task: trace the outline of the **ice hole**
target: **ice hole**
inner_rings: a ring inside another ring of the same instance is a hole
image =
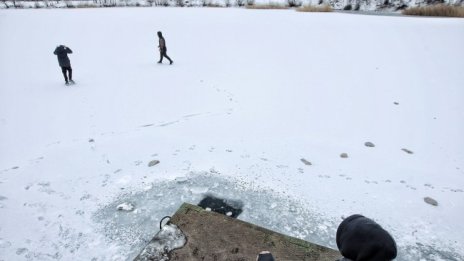
[[[200,202],[198,205],[204,209],[208,209],[215,212],[226,215],[231,217],[236,218],[242,213],[243,203],[240,201],[231,200],[218,198],[214,196],[210,195],[206,195]]]

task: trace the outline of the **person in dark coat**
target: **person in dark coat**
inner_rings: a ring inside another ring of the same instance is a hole
[[[157,34],[159,38],[159,46],[158,46],[160,53],[160,61],[159,59],[158,63],[162,63],[163,57],[166,57],[170,62],[171,65],[173,62],[167,54],[166,42],[165,41],[164,37],[162,36],[162,32],[158,31]]]
[[[361,215],[356,214],[345,219],[338,227],[336,235],[336,240],[337,246],[344,258],[341,260],[364,261],[389,261],[394,259],[397,255],[396,243],[390,234],[374,221]]]
[[[63,75],[65,79],[66,85],[73,84],[75,83],[72,79],[72,70],[70,60],[68,56],[68,54],[72,53],[72,51],[70,48],[63,45],[61,45],[55,48],[54,54],[57,55],[57,56],[60,68],[61,67]],[[69,81],[68,78],[68,74],[69,76]]]

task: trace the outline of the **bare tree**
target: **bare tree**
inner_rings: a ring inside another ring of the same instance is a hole
[[[298,0],[287,0],[287,3],[289,7],[298,7],[302,5],[302,1]]]

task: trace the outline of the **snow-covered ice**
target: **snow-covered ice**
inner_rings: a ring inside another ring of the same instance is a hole
[[[289,10],[259,10],[200,8],[113,8],[107,9],[24,10],[0,10],[0,260],[127,260],[137,255],[156,232],[161,218],[173,214],[183,201],[196,204],[207,194],[242,202],[244,211],[238,218],[273,230],[335,248],[335,232],[343,217],[359,213],[374,219],[391,232],[399,247],[399,260],[464,260],[464,224],[460,221],[464,213],[464,87],[463,65],[464,19],[366,16],[332,13],[300,13]],[[59,44],[66,44],[75,52],[70,55],[76,86],[66,87],[52,50]],[[174,65],[157,65],[157,30],[162,30]],[[131,204],[134,211],[118,211],[117,206],[124,203]],[[426,196],[438,202],[437,207],[423,202]],[[364,146],[370,141],[375,147]]]

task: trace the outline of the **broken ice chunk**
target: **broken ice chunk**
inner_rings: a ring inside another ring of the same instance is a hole
[[[140,255],[133,259],[137,261],[146,260],[169,260],[170,252],[176,249],[181,248],[185,245],[186,241],[186,237],[182,232],[176,225],[172,224],[168,224],[163,226],[162,228],[155,236],[150,242],[143,250]]]
[[[193,186],[195,187],[192,187],[188,190],[193,194],[202,194],[208,192],[209,188],[207,187],[197,186]]]
[[[133,205],[130,203],[123,203],[117,206],[117,210],[131,212],[129,211],[133,211],[135,209],[134,205]]]

